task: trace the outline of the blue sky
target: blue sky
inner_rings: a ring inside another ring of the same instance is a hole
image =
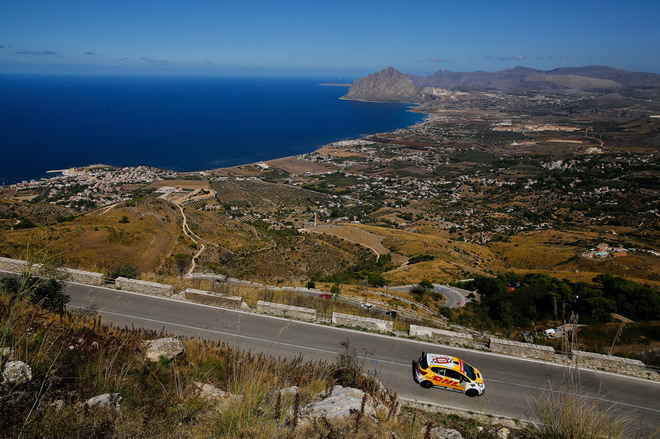
[[[310,0],[267,1],[261,0],[224,1],[176,0],[1,0],[0,5],[0,72],[296,75],[361,76],[392,65],[404,72],[424,75],[443,69],[458,71],[494,71],[519,65],[541,69],[598,64],[630,70],[660,73],[660,1],[611,1],[607,0],[537,1],[361,0],[325,2]]]

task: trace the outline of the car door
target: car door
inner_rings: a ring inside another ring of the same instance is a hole
[[[434,375],[432,378],[433,385],[446,387],[448,381],[445,377],[445,373],[447,369],[440,367],[432,367],[430,368]]]
[[[447,369],[445,372],[445,378],[446,386],[456,390],[464,391],[466,385],[464,380],[466,380],[464,376],[455,370]]]

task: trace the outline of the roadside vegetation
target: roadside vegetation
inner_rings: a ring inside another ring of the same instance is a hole
[[[660,293],[645,285],[625,279],[604,274],[596,276],[591,283],[562,280],[543,274],[533,274],[519,275],[515,273],[504,273],[495,277],[483,276],[476,276],[474,280],[463,284],[464,288],[479,293],[480,300],[471,302],[466,309],[466,314],[476,317],[476,321],[485,326],[508,329],[533,326],[534,322],[551,321],[567,321],[571,314],[579,314],[580,324],[610,322],[612,313],[617,313],[631,320],[649,321],[660,320]]]
[[[459,417],[404,409],[397,415],[400,405],[396,395],[380,387],[376,381],[362,373],[363,362],[348,342],[341,342],[343,348],[335,363],[305,360],[301,357],[286,358],[241,351],[221,341],[183,339],[185,353],[171,360],[145,361],[144,341],[167,335],[161,332],[105,326],[93,311],[54,313],[48,310],[46,300],[34,304],[32,291],[48,284],[47,278],[21,284],[17,291],[10,282],[4,282],[0,297],[0,318],[3,323],[0,344],[0,369],[11,361],[22,361],[31,368],[31,380],[12,384],[0,383],[0,438],[78,437],[83,438],[293,438],[350,438],[397,437],[415,439],[428,438],[432,427],[449,427],[457,429],[467,436],[495,438],[498,427]],[[321,418],[307,424],[294,421],[301,407],[324,394],[335,384],[360,388],[384,403],[384,408],[371,417],[360,411],[340,420]],[[235,395],[220,402],[204,398],[198,390],[200,381]],[[119,394],[119,410],[115,406],[92,405],[88,399],[105,393]],[[279,390],[297,386],[293,394]],[[509,437],[525,437],[522,431]]]
[[[578,439],[595,439],[604,438],[615,439],[629,437],[628,430],[633,420],[629,417],[616,412],[614,406],[601,402],[596,395],[587,394],[577,385],[573,383],[568,379],[567,383],[544,391],[530,401],[530,406],[536,418],[540,421],[538,430],[533,432],[533,437],[540,439]]]
[[[561,352],[567,349],[562,336],[554,340],[546,337],[542,330],[572,322],[576,323],[577,349],[636,358],[651,366],[660,366],[660,358],[657,353],[660,346],[660,293],[649,286],[626,279],[605,274],[598,275],[590,282],[574,282],[549,276],[545,274],[518,274],[509,272],[493,276],[476,276],[472,281],[458,285],[474,292],[469,297],[467,305],[461,309],[443,309],[442,313],[452,322],[477,329],[501,334],[524,341],[552,345]],[[423,290],[417,285],[416,290]]]

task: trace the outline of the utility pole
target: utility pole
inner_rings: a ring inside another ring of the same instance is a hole
[[[616,343],[619,339],[625,326],[625,322],[622,322],[618,329],[611,346],[608,355],[611,356],[612,356],[614,347]]]

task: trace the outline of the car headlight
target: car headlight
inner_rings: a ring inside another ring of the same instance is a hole
[[[478,386],[482,388],[486,386],[482,383],[477,383]]]

